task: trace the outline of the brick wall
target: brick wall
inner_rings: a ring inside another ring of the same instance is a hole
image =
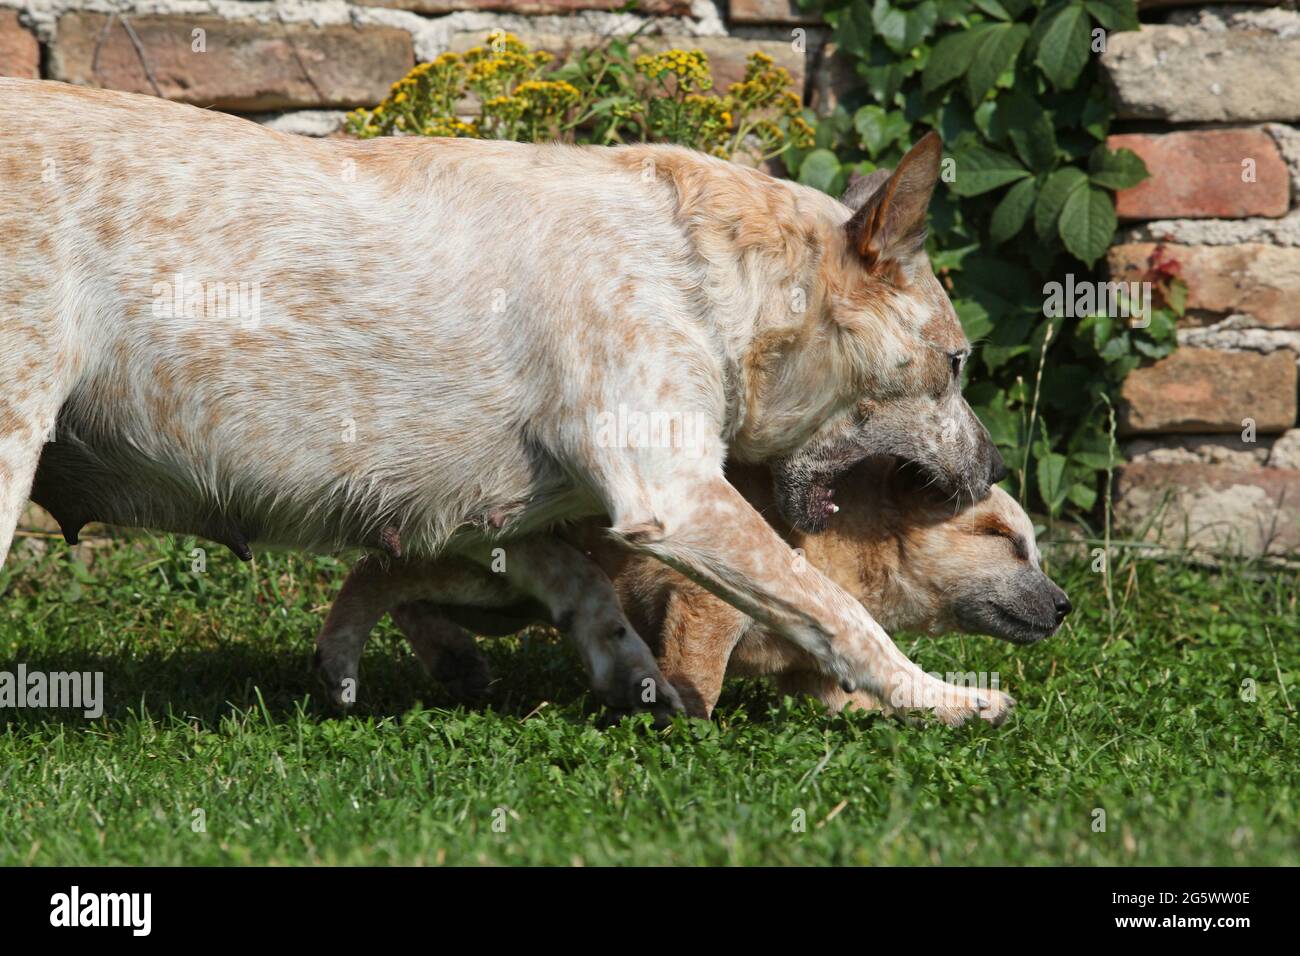
[[[1155,256],[1175,260],[1189,293],[1176,354],[1132,374],[1122,390],[1121,427],[1129,462],[1118,477],[1117,519],[1123,530],[1171,545],[1254,554],[1300,553],[1300,432],[1297,428],[1297,364],[1300,360],[1300,12],[1275,6],[1186,7],[1169,1],[1144,5],[1142,31],[1111,36],[1101,63],[1120,117],[1111,145],[1128,147],[1145,158],[1153,178],[1117,197],[1122,230],[1107,259],[1114,279],[1140,280]]]
[[[790,71],[802,90],[809,61],[816,62],[824,30],[801,27],[787,4],[761,0],[737,0],[728,17],[710,0],[641,0],[637,15],[616,12],[625,0],[246,0],[0,0],[0,75],[39,76],[80,84],[155,95],[241,114],[288,131],[325,136],[339,128],[346,109],[374,105],[415,62],[480,43],[489,31],[504,27],[534,45],[557,52],[593,45],[610,35],[643,31],[642,48],[699,47],[709,54],[719,88],[742,77],[747,54],[761,49]],[[803,42],[792,42],[796,28]]]

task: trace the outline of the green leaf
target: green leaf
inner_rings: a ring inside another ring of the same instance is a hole
[[[1014,412],[1006,408],[1002,401],[1000,394],[992,404],[976,408],[977,415],[988,430],[995,444],[1005,447],[1014,447],[1020,444],[1021,438],[1020,433],[1019,420]]]
[[[922,76],[922,91],[927,94],[965,74],[988,31],[995,27],[991,24],[980,24],[965,30],[947,35],[934,46]]]
[[[854,126],[861,138],[862,145],[874,160],[884,149],[906,137],[911,127],[901,112],[888,112],[877,105],[867,105],[858,110],[854,117]]]
[[[888,0],[876,0],[871,12],[871,18],[877,34],[895,54],[908,54],[931,32],[938,18],[938,7],[932,0],[928,0],[909,10],[892,7]],[[854,3],[850,6],[859,6],[863,4]]]
[[[1039,456],[1036,469],[1038,486],[1040,496],[1051,512],[1055,513],[1064,501],[1068,490],[1063,481],[1067,459],[1064,455],[1053,452]]]
[[[1109,364],[1127,358],[1131,356],[1131,339],[1128,331],[1123,331],[1117,335],[1107,340],[1103,347],[1099,352],[1100,357]]]
[[[1106,470],[1110,464],[1109,455],[1103,452],[1089,451],[1077,451],[1070,454],[1070,460],[1086,468],[1093,470]]]
[[[982,11],[997,19],[1007,21],[1014,18],[998,0],[974,0],[974,4]]]
[[[1138,184],[1149,176],[1149,172],[1143,160],[1129,149],[1110,151],[1103,142],[1090,155],[1089,170],[1089,178],[1094,184],[1116,191],[1129,188]]]
[[[1188,290],[1187,284],[1180,279],[1175,279],[1169,285],[1167,293],[1167,302],[1169,307],[1176,315],[1181,316],[1185,313]]]
[[[1012,68],[1017,57],[1030,35],[1029,27],[1019,23],[999,23],[987,30],[966,74],[964,89],[971,104],[978,104],[992,88],[1001,74]]]
[[[987,310],[979,303],[970,299],[957,299],[952,302],[968,340],[974,342],[982,339],[993,329],[993,323]]]
[[[1096,502],[1098,495],[1094,485],[1082,482],[1075,482],[1070,487],[1068,493],[1068,499],[1079,508],[1085,511],[1091,510]]]
[[[1039,194],[1035,209],[1035,230],[1040,239],[1045,239],[1055,233],[1060,215],[1067,201],[1074,192],[1087,187],[1087,176],[1077,167],[1064,167],[1049,176]]]
[[[1008,190],[992,214],[989,232],[990,238],[994,244],[1001,244],[1019,233],[1027,220],[1037,195],[1037,185],[1033,179],[1027,178],[1018,182]]]
[[[1119,31],[1135,30],[1140,28],[1135,0],[1085,0],[1085,7],[1095,20],[1108,30]]]
[[[809,153],[800,164],[799,182],[828,193],[832,192],[834,184],[840,173],[840,164],[835,154],[828,149],[816,149]]]
[[[1072,191],[1061,212],[1058,228],[1061,239],[1070,253],[1091,267],[1094,262],[1103,255],[1113,239],[1117,223],[1112,197],[1105,191],[1091,187]]]
[[[833,28],[832,37],[838,48],[845,55],[865,58],[869,55],[871,43],[874,33],[871,14],[865,3],[855,3],[837,10],[827,12],[826,18]]]
[[[1050,170],[1056,159],[1057,145],[1055,130],[1050,116],[1034,99],[1023,93],[1016,91],[999,97],[997,107],[996,132],[1008,138],[1022,161],[1030,168],[1039,172]]]
[[[907,22],[906,12],[890,5],[889,0],[876,0],[871,13],[872,22],[878,35],[884,40],[887,46],[896,53],[904,52]]]
[[[980,195],[998,187],[1029,176],[1029,172],[1015,158],[996,150],[979,145],[973,145],[964,150],[956,157],[956,179],[951,185],[951,191],[958,196],[968,197]]]
[[[1056,89],[1062,90],[1071,88],[1086,64],[1090,53],[1089,42],[1089,18],[1086,10],[1081,3],[1069,3],[1053,15],[1042,33],[1035,60]]]
[[[1110,123],[1113,113],[1113,108],[1106,97],[1098,90],[1093,90],[1094,95],[1090,95],[1084,106],[1080,122],[1084,130],[1095,139],[1104,140],[1109,133]]]

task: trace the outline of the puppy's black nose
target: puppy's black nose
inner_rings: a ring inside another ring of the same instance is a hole
[[[1072,605],[1068,597],[1064,592],[1060,592],[1054,599],[1056,614],[1056,623],[1059,625],[1072,609]]]
[[[999,451],[994,446],[992,449],[992,459],[990,465],[990,474],[989,478],[990,484],[996,484],[1007,478],[1008,472],[1005,463]]]

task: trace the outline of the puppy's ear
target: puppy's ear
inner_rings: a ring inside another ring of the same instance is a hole
[[[846,205],[856,212],[861,209],[868,199],[880,189],[888,180],[892,174],[892,170],[880,168],[864,176],[858,176],[851,181],[841,200]]]
[[[938,134],[932,131],[924,136],[904,157],[897,168],[881,186],[868,196],[846,226],[849,241],[869,269],[886,261],[908,258],[922,251],[926,233],[926,213],[940,170],[942,144]]]

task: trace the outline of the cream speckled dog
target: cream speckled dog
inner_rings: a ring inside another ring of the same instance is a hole
[[[536,561],[510,562],[510,582],[570,615],[542,568],[586,564],[582,555],[546,533],[563,520],[600,515],[622,545],[668,564],[805,650],[833,680],[957,720],[1004,711],[1003,696],[938,685],[909,662],[860,604],[818,572],[798,573],[792,551],[723,477],[724,458],[773,463],[778,504],[793,522],[815,531],[833,512],[832,483],[869,452],[893,452],[917,461],[950,490],[980,498],[1002,465],[958,389],[968,344],[922,250],[925,210],[938,174],[940,144],[928,136],[856,211],[816,191],[673,147],[584,148],[411,138],[360,143],[298,139],[230,117],[149,98],[0,78],[0,376],[0,558],[6,554],[52,423],[58,421],[57,449],[76,446],[95,470],[132,476],[150,501],[135,523],[162,529],[198,530],[243,552],[250,541],[304,548],[384,547],[420,558],[452,555],[489,567],[496,546],[529,538]],[[597,690],[614,705],[638,701],[647,681],[677,703],[646,647],[622,619],[602,618],[606,632],[574,633]],[[691,424],[692,441],[611,440],[603,422],[621,408]]]

